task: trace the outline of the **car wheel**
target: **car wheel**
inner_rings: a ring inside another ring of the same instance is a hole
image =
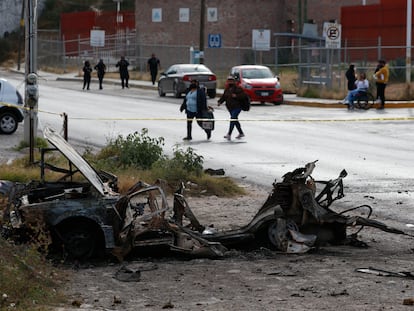
[[[216,90],[209,90],[207,91],[209,98],[215,98],[216,96]]]
[[[268,238],[270,242],[272,247],[276,249],[280,249],[281,245],[281,234],[278,229],[277,222],[273,221],[269,223],[267,229]]]
[[[158,84],[158,93],[160,97],[164,97],[166,95],[165,91],[164,93],[160,84]]]
[[[174,95],[176,98],[180,98],[181,96],[181,94],[178,89],[178,84],[176,83],[174,83],[173,87],[173,91]]]
[[[9,112],[5,112],[0,115],[0,131],[1,133],[10,135],[16,131],[18,126],[18,122],[16,117],[13,113]]]
[[[67,253],[70,258],[75,259],[87,259],[92,257],[96,253],[98,246],[98,235],[94,227],[87,224],[70,223],[59,230],[65,252]]]

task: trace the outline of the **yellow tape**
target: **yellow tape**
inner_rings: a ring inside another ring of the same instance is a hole
[[[253,122],[350,122],[348,121],[355,122],[378,121],[414,121],[414,117],[390,117],[388,118],[371,118],[349,119],[194,119],[197,121],[224,121],[228,122],[230,121]],[[77,117],[72,117],[69,119],[76,120],[83,120],[116,121],[183,121],[188,119],[180,118],[99,118]],[[187,120],[193,120],[192,118]]]
[[[231,121],[252,122],[357,122],[380,121],[414,121],[414,117],[386,117],[382,118],[365,118],[343,119],[226,119],[228,118],[220,119],[196,119],[196,121],[212,121],[227,122]],[[188,119],[182,118],[101,118],[79,117],[68,117],[72,120],[99,121],[182,121]],[[0,102],[1,105],[9,107],[13,107],[24,110],[28,111],[31,109],[28,107],[20,106],[8,103]],[[57,113],[36,109],[35,111],[47,114],[56,115],[62,116],[65,113]]]

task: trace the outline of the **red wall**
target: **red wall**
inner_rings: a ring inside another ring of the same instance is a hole
[[[61,14],[61,38],[65,40],[66,55],[77,55],[79,49],[77,40],[80,39],[89,40],[90,35],[90,31],[94,29],[105,30],[105,35],[107,36],[115,34],[117,27],[124,30],[128,29],[131,31],[135,31],[135,16],[134,12],[124,11],[120,11],[123,17],[123,21],[117,25],[117,16],[117,12],[91,12],[64,13]]]
[[[381,46],[406,46],[406,0],[383,0],[377,5],[341,7],[342,40],[347,40],[347,47],[355,46],[364,47],[374,46],[378,44],[378,37],[381,37]],[[389,60],[395,58],[405,57],[405,49],[398,49],[383,49],[382,53],[384,58]],[[370,60],[376,59],[377,51],[374,49],[369,55]]]

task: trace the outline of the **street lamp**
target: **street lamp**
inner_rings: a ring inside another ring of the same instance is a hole
[[[117,25],[120,23],[122,23],[123,19],[122,15],[120,13],[120,3],[124,0],[112,0],[117,3],[117,15],[116,17]]]
[[[120,5],[123,0],[112,0],[117,4],[116,23],[115,40],[116,50],[117,54],[119,49],[120,44],[119,25],[123,21],[123,17],[121,13],[120,15]]]

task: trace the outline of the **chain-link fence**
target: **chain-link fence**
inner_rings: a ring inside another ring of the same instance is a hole
[[[406,46],[381,46],[381,39],[361,42],[342,42],[342,48],[336,49],[326,49],[324,40],[320,38],[297,38],[283,38],[281,45],[276,39],[275,46],[266,51],[257,51],[249,47],[235,47],[205,48],[204,53],[204,63],[215,72],[224,75],[228,72],[232,66],[240,64],[262,64],[270,67],[277,73],[289,69],[297,72],[298,80],[298,86],[309,85],[335,87],[343,87],[346,83],[344,73],[351,63],[355,64],[358,72],[364,71],[369,75],[373,73],[378,59],[386,59],[389,63],[392,81],[404,82],[406,75]],[[146,63],[151,54],[155,53],[160,60],[163,70],[174,63],[187,63],[197,61],[194,57],[194,51],[199,48],[186,45],[162,45],[139,41],[135,32],[122,32],[115,35],[105,37],[105,47],[92,47],[89,38],[81,38],[66,41],[40,38],[38,42],[39,46],[38,59],[39,66],[54,67],[65,69],[82,67],[84,60],[88,60],[93,64],[102,58],[107,65],[109,71],[116,71],[115,64],[122,55],[128,59],[133,69],[142,72],[146,71]]]

